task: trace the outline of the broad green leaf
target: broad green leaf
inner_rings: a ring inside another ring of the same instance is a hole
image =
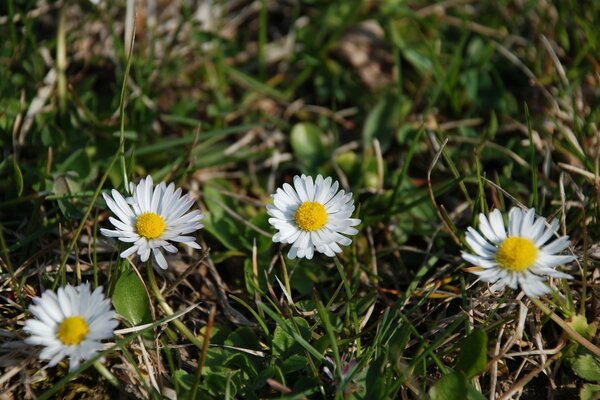
[[[303,348],[289,332],[295,329],[290,320],[285,320],[286,327],[282,326],[277,326],[274,332],[272,342],[272,352],[273,356],[285,359],[295,354],[304,354]],[[304,339],[308,340],[310,337],[309,325],[305,320],[299,317],[294,317],[294,321],[300,332],[299,333]]]
[[[462,372],[453,372],[443,376],[429,389],[429,396],[431,400],[465,400],[465,395],[467,392],[467,383],[466,378]]]
[[[148,296],[144,286],[137,275],[132,271],[126,271],[121,275],[116,283],[112,300],[116,311],[128,321],[133,326],[143,323],[151,322],[151,319]]]
[[[295,322],[297,323],[299,332],[293,327],[289,320],[286,320],[268,307],[261,301],[257,301],[256,304],[259,310],[263,311],[277,323],[277,328],[281,328],[284,332],[293,337],[295,341],[319,361],[324,359],[323,355],[314,347],[309,343],[310,335],[310,331],[307,322],[298,317]],[[298,323],[298,319],[304,321],[304,323]]]
[[[456,364],[456,369],[463,372],[467,378],[471,378],[484,372],[487,364],[487,343],[488,339],[485,331],[481,329],[477,329],[467,336],[463,342],[461,348]]]
[[[255,332],[248,327],[239,327],[233,332],[227,338],[224,343],[227,345],[233,346],[250,350],[260,350],[260,345]]]
[[[298,123],[291,129],[290,142],[295,158],[299,161],[305,164],[308,168],[312,169],[319,165],[325,158],[325,147],[322,139],[324,134],[317,126],[311,123]]]
[[[203,379],[204,379],[203,385],[210,394],[215,395],[224,394],[227,390],[233,396],[229,398],[235,398],[235,394],[237,393],[237,387],[231,379],[240,372],[225,368],[219,371],[213,371],[209,374],[206,374]]]
[[[368,367],[365,379],[365,387],[366,391],[364,399],[378,399],[385,398],[386,382],[385,366],[388,360],[386,355],[382,355]]]
[[[467,400],[486,400],[486,397],[475,388],[471,383],[467,382]]]
[[[401,371],[402,359],[403,355],[411,336],[411,331],[407,325],[402,325],[394,332],[389,341],[389,350],[390,358],[395,361],[396,368]]]
[[[592,381],[600,381],[600,363],[591,354],[588,354],[577,357],[572,363],[572,368],[575,373],[580,377],[587,380]]]
[[[282,370],[285,374],[289,374],[296,371],[300,370],[305,369],[309,366],[308,360],[307,360],[306,356],[298,354],[294,354],[287,358],[283,361]]]
[[[584,384],[580,391],[580,400],[596,400],[600,399],[600,385],[588,384]]]

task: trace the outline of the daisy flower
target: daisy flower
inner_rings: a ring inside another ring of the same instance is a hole
[[[114,319],[115,314],[110,305],[110,300],[105,298],[101,286],[91,292],[89,282],[76,287],[68,285],[64,288],[59,288],[57,294],[50,290],[46,290],[41,297],[35,297],[28,310],[36,317],[25,321],[24,331],[31,335],[25,339],[25,343],[32,345],[40,345],[45,347],[39,355],[40,359],[50,360],[49,366],[52,367],[65,357],[69,357],[70,363],[70,371],[77,369],[81,361],[94,357],[102,345],[99,341],[111,338],[119,322]]]
[[[162,248],[170,253],[177,253],[177,249],[171,242],[179,242],[193,248],[200,249],[199,245],[195,242],[195,237],[186,235],[204,227],[200,222],[203,217],[199,210],[187,212],[194,203],[188,194],[181,196],[181,188],[175,189],[173,182],[167,186],[163,181],[155,187],[150,174],[137,185],[130,183],[132,197],[125,198],[116,190],[112,189],[112,197],[103,192],[104,199],[110,209],[119,218],[109,217],[110,221],[117,230],[101,229],[102,234],[109,237],[116,237],[121,241],[134,244],[119,255],[124,259],[134,253],[138,254],[142,262],[146,262],[152,253],[154,264],[163,269],[168,269],[168,264],[162,252]]]
[[[331,257],[342,251],[340,245],[348,246],[352,240],[342,235],[355,235],[358,231],[352,227],[361,223],[360,219],[350,218],[355,208],[353,204],[352,193],[346,194],[344,190],[338,191],[339,185],[337,181],[333,182],[331,177],[324,178],[319,174],[313,183],[313,178],[303,175],[293,177],[294,187],[286,183],[272,195],[273,204],[267,205],[267,212],[271,217],[268,222],[279,231],[273,237],[273,242],[288,243],[292,245],[288,253],[290,259],[306,257],[311,260],[315,250]]]
[[[544,284],[547,276],[552,277],[569,279],[573,277],[554,268],[572,261],[576,257],[569,255],[556,255],[571,245],[568,236],[561,236],[547,244],[557,231],[559,223],[556,219],[547,226],[545,217],[536,216],[534,208],[524,211],[517,207],[513,207],[510,211],[508,217],[508,232],[506,232],[504,222],[500,211],[496,209],[490,213],[488,218],[483,214],[479,214],[479,229],[483,235],[470,226],[466,233],[466,240],[475,254],[471,254],[463,251],[462,258],[468,262],[480,267],[481,270],[472,272],[478,275],[482,281],[493,283],[491,290],[495,291],[503,289],[507,285],[513,289],[519,287],[529,296],[536,297],[551,292],[550,288]]]

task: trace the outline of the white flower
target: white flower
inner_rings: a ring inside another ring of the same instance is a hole
[[[109,217],[110,222],[115,226],[116,230],[101,229],[101,233],[106,236],[115,237],[124,242],[134,244],[119,255],[124,259],[136,252],[140,257],[142,262],[146,262],[152,252],[154,263],[163,269],[167,269],[168,265],[161,249],[171,253],[177,253],[177,248],[170,242],[180,242],[190,247],[198,249],[201,247],[195,242],[195,237],[186,235],[204,227],[200,221],[203,217],[200,211],[196,210],[186,213],[195,202],[187,194],[181,197],[181,188],[175,190],[173,182],[167,186],[163,181],[154,188],[152,177],[148,176],[137,185],[131,183],[130,188],[133,196],[126,199],[116,190],[112,189],[112,198],[103,192],[103,196],[108,206],[118,218]]]
[[[70,357],[70,371],[77,369],[81,361],[92,358],[102,347],[101,340],[111,338],[118,323],[114,318],[115,314],[110,305],[110,300],[105,298],[101,287],[96,288],[91,294],[89,282],[75,287],[68,285],[64,288],[59,288],[57,294],[50,290],[46,290],[41,297],[35,297],[28,310],[36,318],[25,320],[24,331],[32,335],[25,339],[25,343],[32,345],[40,345],[45,347],[39,355],[40,359],[50,360],[49,366],[52,367],[65,357]]]
[[[466,233],[466,240],[475,254],[462,252],[463,259],[483,269],[479,271],[474,271],[482,281],[493,283],[492,291],[501,290],[507,285],[515,290],[519,286],[528,296],[537,297],[552,291],[544,282],[546,276],[569,279],[573,277],[565,273],[557,271],[555,267],[572,261],[576,257],[569,255],[555,255],[566,249],[570,244],[568,236],[562,236],[546,244],[554,235],[558,228],[558,221],[553,220],[548,228],[544,217],[536,217],[535,209],[531,208],[525,212],[514,206],[510,211],[508,217],[508,235],[506,231],[500,210],[495,210],[490,213],[488,218],[483,214],[479,214],[479,229],[484,236],[470,226]]]
[[[273,242],[290,243],[292,245],[288,253],[290,259],[306,257],[311,260],[315,250],[331,257],[342,250],[339,245],[349,245],[352,240],[342,235],[355,235],[358,231],[352,227],[361,223],[360,219],[350,218],[355,208],[354,207],[351,193],[346,194],[344,190],[338,191],[338,181],[333,182],[331,176],[325,179],[319,174],[313,184],[313,178],[303,175],[293,177],[294,187],[286,183],[272,195],[273,204],[267,205],[267,211],[270,216],[269,223],[279,231],[273,237]]]

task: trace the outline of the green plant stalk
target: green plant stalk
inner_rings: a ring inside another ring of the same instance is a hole
[[[262,317],[249,305],[240,298],[235,296],[235,295],[230,294],[229,297],[236,301],[250,312],[256,320],[262,330],[267,337],[271,335],[270,334],[267,326],[263,320],[264,317]],[[263,314],[264,316],[264,312],[261,311]]]
[[[584,337],[577,332],[565,321],[556,314],[537,298],[533,297],[528,297],[543,313],[547,315],[555,322],[575,341],[583,346],[594,354],[600,358],[600,349]]]
[[[482,178],[481,169],[480,156],[480,152],[476,151],[475,155],[476,177],[477,175],[478,190],[477,197],[479,204],[479,209],[481,213],[485,213],[486,211],[485,193],[484,186]],[[476,215],[475,210],[473,210],[473,214]]]
[[[535,154],[536,150],[533,141],[533,136],[530,116],[527,104],[525,102],[524,106],[525,114],[527,125],[530,148],[530,159],[531,177],[532,191],[531,206],[537,209],[539,208],[538,189],[537,166]]]
[[[120,388],[120,385],[118,379],[102,364],[99,360],[95,360],[93,363],[94,368],[112,385],[115,387]]]
[[[57,276],[60,276],[64,269],[70,253],[72,252],[94,205],[96,200],[99,195],[102,188],[107,178],[109,173],[118,157],[118,152],[112,159],[107,168],[106,171],[102,177],[99,184],[96,189],[88,207],[85,212],[78,227],[75,232],[65,252],[60,264],[57,272]],[[52,289],[56,290],[59,280],[55,279],[52,285]]]
[[[350,286],[347,281],[342,264],[337,257],[334,257],[334,262],[340,275],[348,301],[348,305],[353,322],[356,336],[357,334],[356,343],[356,352],[357,358],[361,353],[360,327],[357,314],[356,309],[352,300],[352,292]]]
[[[151,289],[160,307],[169,317],[175,313],[172,309],[168,304],[165,299],[162,295],[155,279],[154,272],[151,261],[146,262],[146,268],[148,280]],[[202,350],[203,344],[180,320],[176,319],[171,321],[177,330],[184,336],[193,344],[197,347]]]
[[[56,60],[57,84],[57,89],[59,104],[59,109],[62,114],[66,108],[66,96],[67,92],[66,81],[66,28],[65,24],[67,7],[64,3],[60,5],[57,35]]]
[[[125,140],[124,134],[125,120],[125,115],[124,111],[125,103],[125,98],[129,73],[131,67],[133,46],[135,35],[134,26],[131,31],[131,37],[130,42],[125,45],[129,45],[127,56],[126,68],[125,71],[120,96],[119,112],[120,124],[119,147],[119,154],[122,173],[123,175],[123,185],[126,191],[129,192],[127,172],[125,158],[125,150],[124,146]],[[128,2],[128,14],[129,12],[130,2]]]
[[[203,368],[205,363],[207,350],[209,345],[211,332],[213,325],[216,312],[216,307],[213,303],[206,326],[201,354],[197,369],[195,375],[194,383],[190,393],[190,400],[195,400],[196,398],[198,387],[201,379],[202,373]]]
[[[582,267],[583,267],[581,296],[580,309],[579,313],[585,317],[586,300],[587,294],[587,285],[588,263],[588,251],[589,241],[587,228],[585,207],[582,209],[583,239],[583,246]]]
[[[418,143],[419,143],[422,136],[425,131],[423,124],[419,129],[415,137],[411,142],[408,153],[406,154],[402,168],[394,187],[387,206],[391,209],[395,205],[395,200],[399,191],[401,185],[407,174],[409,166],[416,151]]]
[[[97,243],[97,235],[98,231],[97,227],[98,227],[97,223],[95,223],[93,228],[92,257],[93,272],[93,276],[94,288],[98,287],[98,270],[97,249],[96,245]],[[94,221],[98,221],[98,214],[97,211],[95,216]]]
[[[337,377],[340,382],[342,381],[342,367],[337,340],[333,327],[329,319],[328,313],[318,296],[316,292],[314,292],[314,296],[317,309],[317,311],[323,323],[323,327],[330,342],[334,357],[336,367]]]
[[[16,284],[17,281],[14,275],[14,269],[9,256],[9,251],[7,247],[3,231],[4,229],[0,222],[0,249],[2,253],[2,259],[11,277],[11,282]],[[20,296],[20,291],[16,291],[18,296]]]

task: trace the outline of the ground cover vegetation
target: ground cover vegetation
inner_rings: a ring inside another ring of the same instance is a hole
[[[600,397],[599,299],[600,225],[600,72],[599,51],[600,1],[543,1],[318,1],[8,0],[0,3],[0,390],[5,398],[284,399],[595,399]]]

